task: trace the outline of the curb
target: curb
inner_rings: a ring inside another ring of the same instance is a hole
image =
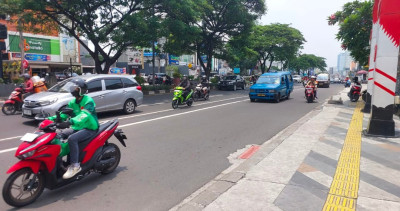
[[[296,121],[262,144],[257,152],[250,158],[238,164],[233,164],[209,182],[182,201],[170,209],[170,211],[185,210],[202,210],[210,204],[225,192],[227,191],[242,179],[243,179],[248,171],[255,166],[278,147],[283,141],[289,137],[302,125],[321,112],[324,106],[328,105],[328,98],[323,104],[315,108]],[[344,91],[340,90],[336,95]]]

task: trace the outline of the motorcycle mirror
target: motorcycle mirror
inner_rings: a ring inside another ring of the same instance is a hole
[[[70,116],[73,114],[73,109],[69,108],[64,108],[60,111],[64,114],[66,114]]]

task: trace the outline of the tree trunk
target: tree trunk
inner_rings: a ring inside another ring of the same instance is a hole
[[[268,69],[267,73],[268,72],[270,72],[270,69],[272,65],[274,57],[271,57],[270,63]]]

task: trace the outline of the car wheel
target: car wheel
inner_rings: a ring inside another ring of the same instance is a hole
[[[134,113],[136,108],[136,104],[134,100],[130,99],[129,99],[125,102],[124,107],[123,109],[126,114],[130,114]]]
[[[255,102],[255,99],[251,98],[250,99],[251,102]]]
[[[289,99],[290,98],[290,94],[292,93],[289,92],[286,97],[286,99]]]
[[[279,103],[280,101],[280,99],[281,97],[279,92],[276,99],[275,98],[275,103]]]
[[[233,91],[236,91],[237,89],[236,83],[233,87]]]
[[[242,89],[245,90],[245,84],[243,84]]]

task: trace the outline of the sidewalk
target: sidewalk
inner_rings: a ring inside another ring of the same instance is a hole
[[[400,138],[375,138],[362,136],[362,130],[368,126],[369,115],[361,113],[363,102],[354,103],[350,102],[347,96],[348,88],[339,94],[343,101],[343,105],[325,103],[322,107],[314,110],[260,146],[259,150],[248,159],[228,169],[176,206],[170,210],[327,210],[400,210]],[[400,126],[399,117],[395,117],[396,127]]]

